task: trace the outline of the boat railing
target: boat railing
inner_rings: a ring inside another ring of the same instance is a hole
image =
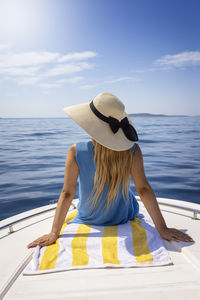
[[[9,223],[1,227],[0,226],[0,230],[2,230],[8,228],[9,230],[9,234],[14,232],[13,226],[20,222],[21,222],[34,217],[51,211],[56,209],[56,204],[55,207],[49,208],[39,212],[34,213],[25,217],[19,219]],[[198,220],[198,214],[200,214],[200,209],[193,208],[185,206],[175,204],[171,203],[162,202],[158,200],[157,201],[159,205],[161,205],[176,208],[192,212],[193,214],[191,219]],[[71,207],[70,205],[71,210],[75,209],[76,207],[75,203],[72,202]],[[138,201],[142,201],[137,195],[136,197]],[[73,200],[77,200],[79,199],[75,199]]]
[[[198,214],[200,214],[200,209],[193,208],[185,206],[174,204],[170,203],[166,203],[158,201],[157,201],[159,205],[161,205],[171,207],[180,209],[192,212],[193,213],[192,218],[192,219],[197,220],[198,220]],[[137,200],[142,201],[141,199],[137,199]]]
[[[1,230],[8,228],[9,228],[9,232],[7,233],[13,233],[14,231],[13,226],[16,225],[16,224],[29,219],[51,211],[56,209],[56,204],[54,207],[46,209],[42,211],[37,212],[27,216],[14,221],[9,223],[5,225],[0,227],[0,231]],[[76,206],[72,201],[70,208],[72,208],[71,210],[76,208]]]

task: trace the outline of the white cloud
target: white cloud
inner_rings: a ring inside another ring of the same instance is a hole
[[[0,51],[4,50],[9,48],[11,46],[8,44],[0,44]]]
[[[56,87],[60,87],[64,85],[66,83],[73,83],[73,84],[78,82],[84,79],[84,77],[80,77],[76,76],[78,77],[74,77],[62,79],[55,81],[55,83],[43,83],[37,84],[41,87],[48,88]]]
[[[97,53],[90,51],[86,51],[84,52],[78,52],[72,53],[65,55],[58,59],[58,62],[64,62],[72,60],[83,60],[91,58],[97,56]]]
[[[136,70],[132,70],[129,72],[139,73],[154,72],[160,70],[157,68],[148,68],[146,69]]]
[[[187,67],[194,66],[200,66],[200,51],[184,51],[186,52],[182,52],[175,54],[169,55],[169,54],[162,56],[164,57],[159,58],[152,62],[153,67],[147,68],[146,69],[130,70],[130,72],[137,73],[143,73],[160,71],[171,70],[175,67],[184,70],[186,66]]]
[[[5,54],[0,54],[0,66],[1,68],[14,67],[21,67],[26,66],[41,65],[46,63],[55,62],[60,56],[60,54],[58,53],[44,52],[26,52],[22,53],[18,53],[16,54],[11,53]]]
[[[43,75],[44,77],[55,76],[67,74],[71,74],[73,73],[80,72],[86,69],[90,69],[94,67],[94,64],[92,64],[85,62],[81,62],[79,63],[73,63],[58,65],[55,67],[50,69],[45,73]]]
[[[66,74],[67,75],[80,72],[94,68],[95,64],[87,62],[88,59],[97,56],[97,52],[87,51],[70,53],[65,55],[59,53],[43,51],[30,51],[32,52],[12,53],[6,53],[0,52],[0,70],[1,80],[7,79],[8,80],[15,80],[21,85],[31,85],[38,84],[39,81],[46,79],[46,82],[49,77],[54,77],[59,76],[59,80],[54,82],[54,87],[56,87],[61,86],[66,83],[74,84],[84,79],[84,77],[79,76],[68,78],[66,78]],[[50,82],[41,83],[40,87],[53,87],[53,86]],[[6,49],[10,46],[6,44],[0,44],[0,49]],[[71,61],[73,62],[66,63],[66,61]]]
[[[199,66],[200,64],[200,51],[185,51],[187,52],[183,52],[172,55],[169,55],[169,54],[162,57],[152,63],[158,66],[161,66],[166,67],[164,66],[173,67],[178,67],[195,66]]]
[[[136,81],[138,80],[134,77],[126,76],[128,77],[122,77],[111,80],[105,80],[104,83],[114,83],[122,81]]]
[[[58,83],[64,83],[62,84],[67,83],[76,83],[84,79],[84,77],[79,76],[81,77],[76,76],[78,77],[65,78],[55,81]]]
[[[0,74],[4,74],[12,76],[32,76],[37,71],[41,68],[39,67],[29,67],[25,68],[15,67],[11,67],[9,68],[4,68],[0,69]]]
[[[81,84],[80,89],[87,89],[85,90],[89,89],[92,89],[96,87],[96,85],[82,85]]]
[[[50,89],[48,90],[42,90],[42,94],[47,95],[51,94],[52,92]]]
[[[57,88],[63,86],[61,84],[55,83],[42,83],[37,85],[40,87],[47,88],[55,88],[56,87]]]
[[[18,80],[18,84],[23,85],[33,85],[37,83],[40,79],[40,77],[28,77],[30,78],[25,78],[21,80]]]
[[[15,93],[13,92],[7,92],[6,95],[8,97],[15,97]]]
[[[13,53],[6,53],[0,54],[0,67],[3,68],[11,67],[40,65],[48,63],[56,62],[57,63],[65,62],[71,60],[71,61],[75,60],[84,60],[97,56],[97,53],[91,51],[79,52],[71,53],[67,55],[62,56],[60,53],[57,53],[44,51],[42,52],[35,52]],[[5,48],[9,46],[5,44],[4,45],[0,45],[0,50]]]
[[[37,85],[40,87],[47,88],[60,87],[64,85],[66,83],[70,83],[74,84],[84,79],[84,77],[78,77],[78,76],[76,77],[66,78],[54,81],[56,82],[54,83],[41,83]],[[25,79],[22,83],[21,81],[20,84],[33,84],[37,82],[37,77],[35,78],[33,77],[29,79]]]

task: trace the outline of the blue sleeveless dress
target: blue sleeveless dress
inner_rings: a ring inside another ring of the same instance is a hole
[[[85,203],[89,196],[92,190],[94,183],[94,179],[96,167],[96,163],[94,159],[93,144],[91,140],[84,142],[78,142],[76,145],[76,159],[79,169],[79,202],[77,206],[78,211],[76,217],[72,220],[67,223],[81,223],[95,225],[111,225],[122,224],[128,222],[128,220],[135,218],[139,211],[139,205],[133,193],[129,187],[129,197],[130,201],[124,201],[122,191],[122,182],[120,185],[115,201],[111,204],[109,208],[105,210],[104,206],[106,202],[106,195],[108,190],[108,186],[106,183],[102,194],[100,203],[96,206],[95,210],[91,210],[91,203]],[[132,153],[134,151],[136,143],[131,148]]]

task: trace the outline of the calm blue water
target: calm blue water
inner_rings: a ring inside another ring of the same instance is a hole
[[[4,119],[0,119],[0,220],[28,210],[55,202],[58,200],[63,185],[65,164],[65,159],[70,145],[79,141],[89,140],[90,138],[76,123],[67,118]],[[157,197],[163,197],[183,200],[200,204],[200,117],[136,117],[131,117],[139,136],[139,144],[143,153],[146,176]],[[131,182],[131,187],[137,196],[132,179]],[[78,197],[78,182],[76,196]]]

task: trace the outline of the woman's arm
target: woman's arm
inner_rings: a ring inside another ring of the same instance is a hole
[[[65,166],[65,171],[63,188],[62,188],[57,205],[53,222],[51,232],[48,234],[42,236],[35,240],[31,243],[27,245],[27,248],[35,247],[37,245],[44,246],[49,245],[55,242],[59,236],[60,231],[64,222],[65,218],[70,206],[76,192],[76,185],[79,173],[79,169],[76,160],[76,144],[73,144],[69,149],[66,159]]]
[[[154,223],[157,229],[162,237],[168,240],[177,240],[190,241],[192,240],[190,236],[174,228],[168,228],[160,210],[155,194],[147,180],[144,169],[142,152],[138,144],[137,144],[134,151],[132,168],[131,173],[133,179],[135,184],[135,186],[139,196],[144,204]]]
[[[60,194],[60,195],[57,206],[53,223],[51,232],[55,233],[55,234],[59,235],[62,226],[64,222],[65,218],[76,192],[76,185],[79,173],[79,169],[76,160],[76,146],[74,143],[69,149],[65,164],[65,169],[64,182],[62,190]]]

